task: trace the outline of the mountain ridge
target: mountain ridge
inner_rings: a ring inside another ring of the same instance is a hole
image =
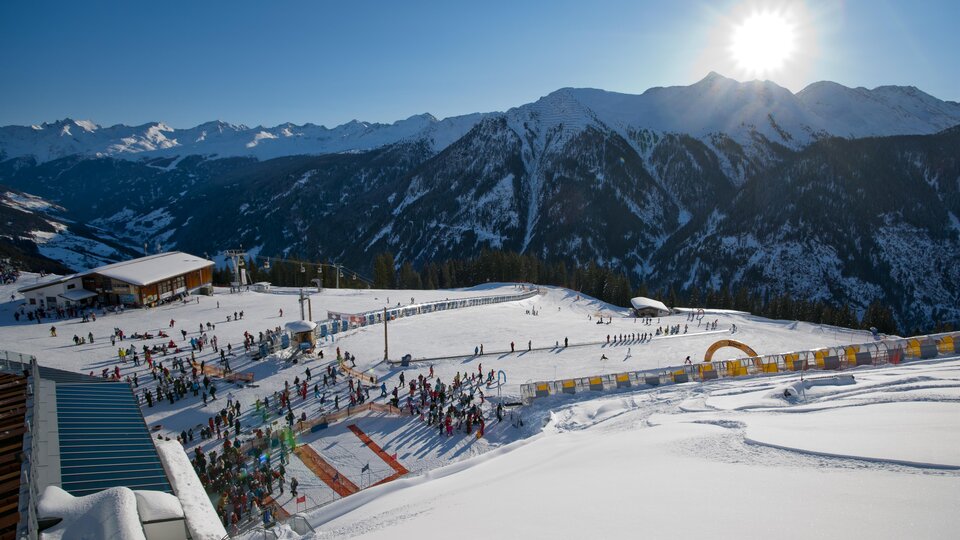
[[[647,130],[660,133],[682,133],[701,138],[722,132],[748,147],[755,133],[796,149],[824,136],[860,137],[933,133],[960,123],[960,103],[940,100],[912,86],[847,87],[830,81],[817,81],[795,94],[771,81],[737,81],[712,71],[701,80],[687,86],[652,87],[637,95],[590,88],[563,87],[532,102],[500,112],[474,113],[438,119],[429,113],[416,114],[389,124],[355,120],[330,128],[318,124],[285,122],[272,127],[244,125],[215,120],[187,128],[174,128],[161,121],[132,126],[120,124],[104,127],[88,120],[65,119],[37,125],[0,127],[0,155],[4,158],[33,157],[38,163],[72,155],[134,159],[194,155],[267,159],[291,155],[310,155],[369,150],[404,141],[427,140],[436,153],[464,135],[486,116],[523,115],[527,109],[543,115],[552,107],[568,130],[596,120],[626,135],[632,131]]]
[[[770,295],[786,294],[864,310],[875,302],[887,303],[904,327],[960,318],[960,187],[960,108],[909,88],[851,89],[830,83],[812,85],[800,96],[769,82],[740,83],[714,73],[692,86],[653,89],[638,95],[566,87],[508,111],[442,120],[420,114],[401,126],[345,123],[332,139],[328,129],[311,125],[312,140],[291,126],[244,128],[243,155],[235,155],[237,126],[217,121],[171,134],[167,125],[147,124],[150,137],[126,141],[116,149],[157,148],[161,150],[94,157],[75,154],[41,162],[29,156],[0,160],[0,182],[62,206],[66,217],[138,248],[145,244],[208,254],[243,245],[253,254],[331,260],[364,270],[378,253],[391,251],[399,263],[423,264],[473,256],[484,247],[514,251],[552,260],[607,266],[653,288],[746,288]],[[22,215],[22,238],[44,239],[44,230]],[[65,138],[98,132],[98,126],[70,121]],[[273,157],[277,142],[292,141],[298,154]],[[197,139],[209,154],[188,153]],[[331,152],[311,155],[319,139]]]

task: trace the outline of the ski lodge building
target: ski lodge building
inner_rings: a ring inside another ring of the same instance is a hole
[[[151,306],[184,294],[196,292],[212,285],[213,261],[181,252],[167,252],[99,267],[80,273],[62,277],[18,289],[30,306],[42,306],[47,309],[61,307],[92,305],[98,303],[105,305]]]

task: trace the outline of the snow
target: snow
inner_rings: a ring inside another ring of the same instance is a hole
[[[44,219],[53,230],[22,231],[23,239],[32,240],[40,254],[63,263],[74,270],[80,270],[113,262],[119,257],[115,249],[100,241],[111,239],[109,235],[99,230],[103,238],[89,238],[78,235],[69,230],[69,221],[59,216],[65,209],[41,198],[26,194],[7,191],[0,194],[0,205],[31,214],[37,213],[44,214]]]
[[[178,498],[186,518],[186,524],[191,536],[194,540],[220,540],[227,534],[214,508],[181,445],[174,441],[155,440],[155,445],[172,487]]]
[[[24,193],[16,193],[8,191],[0,195],[0,200],[7,206],[29,213],[36,211],[47,213],[51,211],[63,211],[63,208],[39,197]]]
[[[181,252],[169,252],[112,264],[94,269],[96,273],[108,277],[135,285],[142,286],[160,281],[164,279],[198,270],[213,265],[213,261]]]
[[[945,449],[960,449],[960,404],[946,402],[907,402],[903,403],[881,403],[789,415],[784,417],[766,416],[748,420],[746,434],[747,440],[762,444],[832,456],[840,456],[914,465],[932,468],[938,467],[960,469],[960,451],[945,452]],[[916,432],[938,434],[935,440],[921,442],[902,435]]]
[[[794,539],[814,535],[852,537],[948,537],[960,524],[960,516],[953,509],[960,494],[960,393],[960,358],[947,358],[880,368],[864,367],[839,373],[781,374],[546,398],[510,411],[505,422],[490,421],[483,439],[462,435],[444,437],[415,417],[366,412],[299,438],[354,483],[365,487],[390,474],[389,468],[346,427],[354,423],[412,472],[398,479],[340,499],[295,456],[290,456],[287,476],[296,476],[308,501],[307,519],[318,531],[316,537],[404,538],[423,535],[424,530],[454,530],[464,538],[626,536],[739,538],[772,534]],[[434,358],[403,369],[383,362],[383,326],[377,325],[342,332],[317,344],[327,357],[294,365],[279,361],[286,353],[257,362],[239,353],[231,363],[235,371],[255,373],[255,386],[220,385],[218,400],[207,405],[192,397],[143,409],[147,423],[168,437],[207,421],[229,395],[242,403],[244,430],[251,426],[250,405],[311,368],[315,379],[339,349],[356,355],[357,369],[375,375],[392,390],[402,372],[408,381],[431,368],[445,382],[456,373],[503,370],[508,382],[485,390],[487,407],[501,395],[506,402],[518,400],[522,383],[677,365],[688,355],[698,360],[715,341],[732,337],[765,354],[871,341],[870,333],[791,321],[776,321],[728,310],[707,310],[706,321],[718,320],[718,331],[709,332],[686,320],[690,307],[646,325],[628,316],[628,310],[557,287],[542,287],[541,294],[526,300],[400,318],[389,323],[389,357]],[[299,321],[297,289],[229,294],[220,288],[212,298],[96,317],[97,321],[13,322],[12,311],[23,299],[7,300],[20,284],[0,286],[0,348],[36,355],[41,364],[85,373],[115,364],[115,348],[103,343],[115,326],[131,332],[167,329],[172,318],[177,344],[181,327],[196,336],[197,326],[209,321],[217,326],[208,333],[238,350],[243,334]],[[420,301],[522,292],[513,284],[489,284],[456,291],[336,290],[309,293],[316,320],[326,311],[353,313]],[[156,441],[194,538],[221,538],[222,529],[180,443]],[[606,334],[653,332],[657,326],[691,324],[688,333],[625,346],[606,346]],[[311,396],[293,399],[294,413],[314,418],[331,408]],[[119,365],[124,376],[138,372],[142,388],[154,385],[145,366]],[[93,333],[97,342],[73,347],[70,335]],[[287,492],[277,500],[290,513],[303,510]],[[741,356],[740,350],[719,349],[716,359]],[[218,441],[193,441],[187,447],[214,448]],[[242,309],[244,320],[226,322],[226,316]],[[215,355],[206,350],[197,359],[214,363]],[[474,347],[484,343],[486,355],[474,357]],[[613,318],[611,324],[596,325],[600,315]],[[49,324],[57,325],[59,337],[49,337]],[[555,348],[567,336],[571,346]]]
[[[323,154],[370,150],[390,144],[407,141],[426,141],[434,151],[438,152],[461,137],[486,115],[471,114],[440,120],[423,113],[390,124],[368,123],[354,121],[332,128],[310,124],[298,125],[287,123],[272,127],[250,127],[218,121],[208,122],[188,129],[174,129],[159,121],[136,126],[118,125],[104,128],[89,122],[69,119],[27,127],[19,126],[0,127],[0,149],[9,157],[34,156],[40,163],[75,154],[91,157],[108,156],[124,159],[136,159],[171,156],[199,155],[224,157],[241,156],[262,159],[301,154]]]
[[[800,147],[826,134],[854,137],[934,133],[960,123],[960,104],[940,100],[911,87],[848,88],[832,82],[815,83],[795,94],[769,81],[737,81],[712,73],[693,85],[650,89],[639,96],[586,88],[564,88],[506,113],[475,113],[438,120],[425,113],[387,124],[354,121],[332,128],[310,124],[285,123],[272,127],[248,127],[214,120],[188,129],[174,129],[158,121],[136,126],[118,125],[104,128],[88,121],[63,120],[32,126],[8,126],[0,128],[0,150],[9,157],[32,156],[41,162],[75,154],[133,159],[148,157],[192,155],[247,156],[264,159],[290,155],[365,151],[400,142],[426,141],[435,153],[454,143],[489,115],[503,114],[525,145],[524,161],[534,160],[552,128],[559,128],[559,142],[598,122],[615,130],[633,144],[638,144],[629,133],[685,133],[708,140],[710,134],[725,133],[749,150],[753,145],[753,132],[791,147]],[[540,138],[528,146],[525,122]],[[642,147],[637,147],[641,155],[650,155]]]
[[[50,485],[42,493],[37,508],[38,519],[55,518],[62,518],[61,522],[43,532],[41,536],[42,540],[85,540],[104,539],[145,540],[137,507],[137,498],[132,490],[122,487],[110,488],[97,493],[81,497],[75,497],[57,486]]]
[[[791,384],[797,375],[765,379],[729,380],[708,385],[683,385],[587,399],[564,406],[551,405],[546,426],[540,434],[424,476],[399,481],[365,492],[362,500],[345,499],[308,514],[320,537],[390,538],[416,536],[422,530],[447,530],[460,524],[458,535],[464,538],[488,538],[491,526],[517,537],[691,537],[734,538],[767,536],[774,530],[779,538],[808,538],[811,533],[852,538],[901,537],[949,537],[960,521],[952,508],[960,491],[960,475],[943,467],[955,463],[960,408],[954,403],[901,402],[867,406],[852,402],[824,412],[721,412],[702,404],[704,396],[745,387]],[[895,385],[922,376],[958,383],[960,359],[856,372],[857,385]],[[829,389],[820,399],[840,401],[847,385],[820,385]],[[492,516],[483,527],[466,527],[477,515]],[[678,519],[680,509],[696,507],[696,519]],[[779,447],[754,442],[754,437],[776,438]],[[788,501],[803,501],[802,510],[792,511]]]
[[[670,309],[662,302],[645,297],[636,297],[631,299],[631,306],[635,309],[650,308],[654,308],[663,312],[669,313]]]
[[[146,522],[158,520],[179,519],[184,518],[184,512],[178,498],[174,495],[164,492],[144,490],[134,490],[137,500],[137,504],[141,522]]]
[[[316,322],[310,321],[300,320],[302,321],[292,321],[285,324],[285,329],[293,333],[297,333],[308,332],[312,331],[318,326]]]

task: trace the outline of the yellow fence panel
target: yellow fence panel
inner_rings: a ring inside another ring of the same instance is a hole
[[[920,341],[917,339],[910,339],[907,345],[906,354],[909,356],[919,357],[921,355],[920,348]]]
[[[818,368],[823,369],[824,367],[824,358],[829,354],[829,350],[818,350],[814,352],[815,362]]]
[[[794,365],[795,363],[800,361],[799,358],[799,354],[795,353],[792,353],[784,355],[784,360],[788,371],[793,371],[797,368]]]

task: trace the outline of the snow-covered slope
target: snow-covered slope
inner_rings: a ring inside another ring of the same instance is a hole
[[[71,270],[81,270],[115,262],[129,256],[131,252],[123,247],[121,242],[105,231],[73,222],[63,216],[64,209],[42,198],[0,186],[0,220],[5,224],[0,234],[0,249],[5,257],[13,258],[18,267],[29,269],[61,270],[60,263]]]
[[[799,382],[797,375],[630,392],[612,397],[587,397],[571,404],[551,403],[543,434],[422,476],[397,481],[334,503],[307,515],[318,531],[304,538],[391,538],[417,536],[419,531],[457,529],[459,538],[489,538],[497,530],[518,538],[726,538],[840,536],[847,538],[947,538],[960,524],[953,506],[960,489],[956,448],[960,434],[960,405],[956,404],[960,360],[859,372],[852,379],[828,378]],[[738,397],[736,406],[721,400]],[[471,525],[481,515],[483,525]]]
[[[880,368],[864,366],[842,373],[777,374],[546,398],[510,411],[503,422],[496,422],[492,409],[499,400],[517,401],[523,382],[667,367],[690,355],[698,360],[715,341],[734,335],[763,354],[870,341],[869,332],[756,317],[722,310],[710,311],[706,319],[718,321],[718,331],[706,331],[681,312],[644,324],[622,309],[562,288],[545,287],[538,296],[518,302],[487,305],[400,318],[390,324],[389,356],[445,357],[403,368],[383,364],[383,327],[374,325],[342,333],[319,344],[326,357],[284,363],[284,351],[261,361],[241,353],[244,333],[280,326],[298,317],[296,288],[236,293],[217,288],[215,297],[150,309],[98,314],[97,320],[81,325],[96,341],[70,346],[73,320],[57,320],[40,325],[11,317],[24,301],[15,291],[37,276],[24,275],[19,283],[0,286],[0,347],[36,355],[43,365],[87,373],[116,365],[123,377],[139,375],[138,393],[157,388],[147,364],[116,363],[115,348],[104,345],[116,327],[129,333],[190,330],[212,321],[208,334],[233,345],[235,370],[255,373],[256,385],[219,385],[223,397],[205,404],[197,395],[143,407],[147,423],[171,438],[219,413],[226,397],[242,403],[242,437],[264,424],[254,401],[270,396],[310,368],[315,382],[339,349],[356,355],[356,369],[378,376],[388,390],[425,375],[448,383],[457,374],[503,370],[507,380],[500,388],[485,388],[486,431],[481,439],[458,431],[448,437],[417,417],[362,414],[299,438],[356,485],[365,487],[381,479],[387,466],[346,427],[354,423],[411,472],[402,478],[331,502],[336,496],[296,454],[288,456],[287,476],[297,478],[308,503],[307,519],[318,531],[313,537],[405,538],[422,536],[424,530],[454,530],[462,538],[518,537],[699,538],[785,537],[942,538],[960,525],[954,508],[959,488],[960,360],[946,357]],[[491,284],[472,289],[431,291],[335,290],[309,294],[315,314],[326,311],[356,312],[406,301],[517,293],[514,284]],[[292,412],[314,418],[332,409],[333,396],[346,397],[347,382],[322,387],[326,402],[312,394],[292,400]],[[604,335],[649,332],[659,325],[691,325],[688,333],[606,346]],[[274,499],[290,513],[304,510],[292,494],[274,492]],[[222,449],[222,440],[195,438],[186,448]],[[189,503],[205,502],[178,489],[188,520],[197,515]],[[219,353],[208,348],[195,352],[197,360],[214,366]],[[163,454],[183,452],[172,442],[159,445]],[[170,340],[157,337],[133,343],[150,347]],[[486,355],[471,356],[477,345],[485,343]],[[238,310],[246,313],[241,321],[225,319]],[[715,359],[740,355],[723,348]],[[596,325],[596,316],[609,317],[610,324]],[[57,325],[59,336],[49,336],[49,324]],[[384,402],[374,387],[370,400]],[[569,337],[570,347],[552,347]],[[695,507],[697,519],[682,519]],[[285,528],[282,538],[299,537]],[[160,358],[166,365],[177,352]]]

